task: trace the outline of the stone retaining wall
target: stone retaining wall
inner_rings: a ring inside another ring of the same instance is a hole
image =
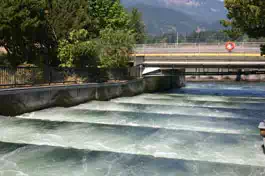
[[[183,86],[185,84],[185,80],[184,76],[173,76],[175,77],[167,76],[154,76],[141,79],[130,81],[123,83],[88,84],[79,85],[57,86],[42,87],[24,88],[20,88],[0,90],[0,115],[13,116],[46,108],[59,106],[60,107],[68,107],[76,105],[87,102],[91,100],[97,100],[104,101],[119,97],[126,96],[132,96],[147,92],[149,93],[153,92],[169,90],[169,89]]]

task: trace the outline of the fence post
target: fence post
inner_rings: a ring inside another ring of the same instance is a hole
[[[14,85],[16,88],[16,77],[17,67],[16,70],[14,72]]]
[[[89,70],[90,69],[86,68],[87,72],[87,83],[89,83]]]
[[[62,81],[64,85],[65,84],[66,74],[68,74],[68,69],[67,72],[65,68],[61,68],[63,69],[58,71],[60,72],[61,71],[63,75]],[[59,80],[59,82],[60,82],[60,81]]]
[[[140,66],[140,78],[144,77],[143,76],[142,73],[143,67],[142,63]]]
[[[174,79],[174,75],[173,77],[174,73],[174,65],[172,65],[171,68],[171,89],[174,88],[174,81],[173,83]]]
[[[77,80],[77,76],[75,76],[75,80],[76,84],[78,84]]]
[[[31,75],[32,83],[31,83],[33,87],[34,83],[34,74],[35,76],[34,72],[34,68],[26,68],[30,70],[27,71],[31,72]],[[25,68],[22,69],[25,71]]]
[[[48,68],[49,72],[49,86],[52,82],[52,68],[51,70],[49,66]]]

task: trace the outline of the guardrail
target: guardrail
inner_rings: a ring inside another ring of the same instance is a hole
[[[220,46],[224,47],[226,42],[220,42],[218,43],[163,43],[145,44],[138,44],[137,43],[136,48],[170,48],[187,47],[191,47],[208,46]],[[247,47],[245,46],[254,47],[260,47],[260,45],[265,44],[265,42],[235,42],[236,46],[239,47]]]
[[[136,54],[153,54],[160,53],[158,54],[177,53],[230,53],[226,50],[225,45],[225,43],[175,43],[171,44],[167,43],[158,43],[156,44],[144,44],[136,45],[136,47],[134,51]],[[237,42],[236,44],[236,48],[231,52],[234,53],[253,53],[260,54],[260,45],[265,44],[265,42]]]
[[[192,52],[168,52],[160,53],[162,52],[154,53],[136,53],[131,55],[134,57],[144,56],[148,58],[145,59],[150,59],[153,57],[174,57],[185,57],[185,59],[194,59],[191,57],[202,57],[205,59],[207,59],[207,57],[214,57],[212,58],[219,57],[229,57],[230,59],[238,57],[260,57],[255,59],[262,60],[265,58],[265,57],[261,57],[261,54],[258,52],[230,52],[232,53],[224,52],[194,52],[190,51]],[[240,58],[240,60],[244,59],[248,60],[248,58]],[[173,58],[175,59],[177,58]]]

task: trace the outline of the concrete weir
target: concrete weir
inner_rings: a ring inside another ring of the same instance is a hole
[[[6,89],[0,90],[0,115],[9,116],[13,116],[42,109],[59,106],[60,107],[67,107],[76,105],[87,102],[91,100],[99,100],[104,101],[119,97],[125,96],[129,97],[143,93],[149,93],[153,92],[169,90],[170,89],[184,86],[185,82],[185,79],[183,75],[177,76],[151,76],[143,78],[122,83],[89,84],[75,85],[54,86],[23,88]]]

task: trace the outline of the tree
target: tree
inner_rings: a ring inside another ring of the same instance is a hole
[[[48,1],[47,8],[48,9],[49,9],[47,17],[48,22],[49,20],[50,27],[52,30],[55,38],[58,40],[67,38],[70,32],[74,30],[78,30],[92,26],[92,20],[90,16],[89,15],[89,5],[88,0],[81,0],[77,1],[69,0],[45,0]]]
[[[87,31],[83,29],[79,30],[75,30],[70,33],[69,41],[64,39],[59,42],[58,52],[58,56],[61,62],[61,67],[79,67],[77,68],[84,67],[96,67],[98,64],[98,53],[97,44],[95,41],[91,41],[89,40],[88,31]]]
[[[135,42],[134,33],[133,35],[130,31],[122,30],[116,30],[109,28],[111,29],[106,29],[100,32],[100,49],[101,47],[99,58],[100,56],[100,63],[102,68],[123,68],[128,66],[128,63],[130,59],[130,55],[132,52]]]
[[[241,33],[246,33],[249,37],[254,38],[256,38],[265,37],[265,1],[263,0],[225,0],[225,7],[227,8],[228,12],[227,16],[229,20],[221,22],[224,24],[225,27],[231,26],[231,31],[236,35],[240,34]]]
[[[129,16],[121,4],[119,0],[89,0],[88,2],[89,6],[89,10],[88,13],[92,20],[92,23],[86,28],[89,32],[91,37],[94,38],[98,38],[100,35],[100,31],[106,28],[119,29],[129,29]]]
[[[107,42],[116,44],[114,40],[107,40],[104,32],[112,30],[113,34],[110,33],[116,40],[119,34],[122,38],[119,42],[126,45],[122,47],[128,47],[127,50],[131,50],[132,37],[136,34],[143,35],[139,33],[141,29],[136,25],[140,25],[137,21],[139,17],[135,10],[134,17],[135,21],[133,26],[130,25],[131,20],[130,16],[124,9],[119,0],[80,0],[76,1],[70,0],[3,0],[0,5],[0,46],[4,46],[8,53],[8,60],[15,66],[25,62],[32,63],[51,65],[55,66],[60,65],[66,67],[70,67],[74,66],[78,67],[96,64],[92,58],[100,55],[96,52],[98,45],[102,46],[103,42],[94,42],[102,39]],[[107,50],[108,47],[102,47]],[[142,37],[138,37],[138,41]],[[121,53],[113,53],[118,55]],[[117,49],[117,52],[122,51]]]
[[[34,63],[40,59],[39,55],[48,48],[50,48],[51,40],[49,32],[45,18],[45,14],[43,12],[45,8],[45,2],[42,0],[3,0],[0,5],[0,46],[3,46],[6,50],[9,58],[9,62],[14,66],[25,62]]]
[[[228,37],[231,41],[235,41],[241,39],[239,38],[243,37],[244,33],[240,30],[241,29],[234,26],[233,28],[232,25],[231,21],[225,20],[221,20],[220,23],[221,24],[226,28],[228,28],[222,31],[228,36]]]
[[[132,37],[134,37],[133,33],[129,24],[130,20],[129,15],[125,10],[121,4],[119,0],[91,0],[87,2],[88,7],[83,11],[86,11],[88,15],[88,23],[85,24],[81,30],[74,29],[74,31],[67,37],[59,42],[59,49],[58,56],[61,62],[62,62],[61,67],[80,67],[86,65],[95,66],[98,57],[100,58],[100,62],[102,67],[125,67],[129,56],[129,50],[131,50],[133,41]],[[82,34],[80,33],[85,33],[85,37],[78,37],[73,39],[73,35]],[[114,38],[108,38],[107,34],[108,35]],[[122,37],[120,41],[118,37]],[[119,52],[121,53],[114,53]]]
[[[125,30],[130,28],[129,25],[129,16],[128,14],[122,5],[121,6],[120,0],[114,0],[112,5],[111,5],[107,14],[105,18],[106,22],[106,24],[105,28],[119,29],[123,29]]]
[[[261,0],[226,0],[225,2],[225,6],[228,10],[228,12],[227,16],[232,27],[240,29],[243,32],[248,34],[249,36],[254,38],[265,37],[265,1]]]
[[[135,34],[135,39],[137,44],[141,44],[145,42],[146,35],[145,34],[145,26],[142,20],[142,16],[140,12],[135,8],[134,7],[130,15],[130,22],[129,24],[131,29],[132,29]]]

